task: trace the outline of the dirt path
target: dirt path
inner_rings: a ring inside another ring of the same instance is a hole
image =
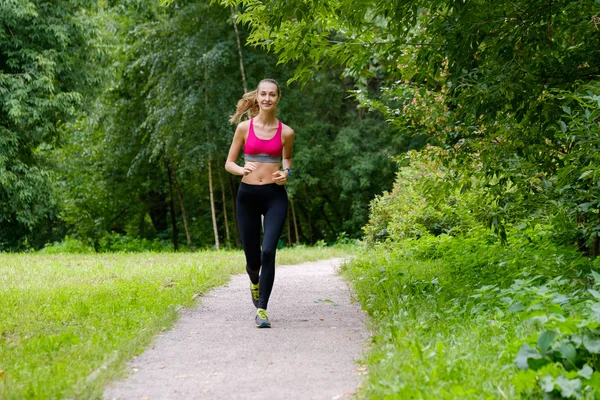
[[[103,393],[106,399],[337,399],[350,398],[360,384],[360,369],[355,361],[361,357],[369,335],[364,325],[365,317],[358,304],[350,301],[351,294],[346,283],[334,272],[341,259],[277,267],[275,283],[269,306],[269,314],[273,327],[269,329],[257,329],[254,324],[254,308],[251,302],[247,276],[235,275],[227,286],[215,289],[203,297],[199,307],[185,311],[173,329],[159,336],[154,345],[128,365],[130,377],[111,386]]]

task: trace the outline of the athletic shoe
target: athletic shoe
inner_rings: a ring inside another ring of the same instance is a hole
[[[252,301],[255,307],[258,308],[259,294],[259,284],[254,285],[251,281],[250,283],[250,289],[251,293]]]
[[[255,319],[256,325],[259,328],[270,328],[271,324],[268,318],[266,310],[258,307],[257,312]]]

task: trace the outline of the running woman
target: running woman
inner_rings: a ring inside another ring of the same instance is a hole
[[[231,117],[230,122],[238,124],[230,148],[225,166],[226,171],[242,177],[236,200],[237,211],[236,215],[246,260],[246,270],[249,276],[252,300],[257,310],[255,318],[256,327],[269,329],[271,325],[267,315],[267,307],[275,276],[275,259],[277,246],[287,214],[288,200],[285,185],[291,172],[294,131],[276,118],[277,105],[281,98],[280,86],[274,79],[262,79],[255,90],[246,94],[238,101],[236,113]],[[245,159],[243,168],[235,163],[242,147]],[[260,243],[261,225],[261,216],[264,216],[262,248]],[[243,115],[250,112],[251,119],[240,122]]]

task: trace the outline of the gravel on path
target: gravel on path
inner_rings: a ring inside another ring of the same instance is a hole
[[[290,266],[278,266],[268,311],[272,329],[257,329],[254,323],[255,310],[250,297],[249,281],[246,275],[234,275],[228,285],[213,290],[201,298],[200,307],[185,310],[173,329],[160,335],[151,347],[128,364],[129,378],[112,384],[104,392],[104,399],[134,399],[139,400],[178,399],[343,399],[352,397],[361,382],[363,369],[356,363],[362,356],[370,334],[365,327],[366,318],[358,303],[351,301],[351,293],[347,284],[335,271],[344,259],[335,259]]]

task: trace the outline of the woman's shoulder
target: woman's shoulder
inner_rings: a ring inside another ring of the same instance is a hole
[[[292,136],[294,135],[294,131],[292,128],[281,121],[280,121],[282,124],[282,135],[285,136]]]
[[[250,124],[250,120],[249,119],[241,121],[238,125],[238,128],[245,129],[247,130],[249,128]]]
[[[249,130],[250,124],[250,120],[244,120],[239,123],[236,128],[236,132],[243,132],[247,133]]]

